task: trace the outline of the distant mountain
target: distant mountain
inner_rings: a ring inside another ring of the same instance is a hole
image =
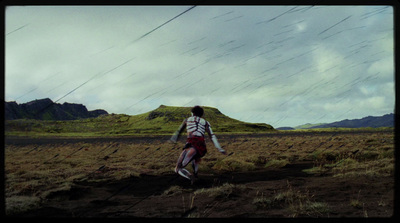
[[[319,125],[329,124],[327,123],[319,123],[315,124],[308,123],[301,125],[300,125],[292,128],[297,129],[307,129],[311,128],[315,126],[321,126]]]
[[[5,102],[5,120],[24,119],[51,120],[75,120],[84,118],[88,118],[97,117],[101,115],[108,114],[105,110],[100,109],[92,111],[88,111],[86,107],[81,104],[65,103],[61,104],[55,103],[49,98],[45,98],[21,104],[14,102]]]
[[[276,130],[295,130],[295,128],[289,127],[280,127],[276,128]]]
[[[308,129],[321,128],[355,128],[370,127],[374,128],[383,127],[394,127],[395,124],[394,119],[394,115],[392,112],[391,114],[387,114],[382,116],[370,116],[359,119],[355,119],[349,120],[348,119],[336,122],[309,127]]]

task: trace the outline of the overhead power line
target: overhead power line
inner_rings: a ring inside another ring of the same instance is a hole
[[[133,58],[132,58],[119,65],[104,73],[99,73],[93,76],[89,79],[70,91],[58,99],[48,106],[47,106],[39,112],[38,113],[42,112],[55,103],[59,101],[67,96],[71,94],[86,84],[94,79],[99,76],[103,76],[108,73],[109,73],[133,60]],[[191,6],[191,7],[187,9],[179,14],[172,18],[155,28],[141,36],[139,38],[132,42],[132,43],[137,41],[147,36],[158,29],[172,21],[177,18],[196,7],[197,6]],[[25,27],[26,25],[17,29],[18,30]],[[12,31],[13,32],[17,30]]]
[[[135,40],[131,42],[133,43],[143,38],[160,28],[170,22],[177,18],[196,7],[197,6],[193,6],[179,14],[167,21],[155,28],[141,36]]]

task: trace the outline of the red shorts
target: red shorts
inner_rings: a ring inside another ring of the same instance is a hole
[[[197,150],[197,155],[195,156],[203,157],[206,153],[207,151],[205,142],[204,137],[193,137],[191,138],[187,138],[187,142],[184,148],[184,149],[192,147]]]

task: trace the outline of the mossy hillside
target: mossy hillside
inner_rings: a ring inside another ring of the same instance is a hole
[[[190,116],[191,107],[178,107],[161,105],[160,107],[152,111],[145,113],[131,116],[123,114],[115,114],[103,115],[96,118],[91,118],[69,121],[29,120],[25,119],[6,121],[6,134],[10,135],[27,134],[36,134],[40,135],[45,134],[76,135],[120,135],[143,134],[171,134],[176,131],[184,119]],[[218,109],[210,107],[204,107],[205,113],[204,118],[210,122],[215,133],[216,132],[263,132],[273,130],[273,127],[264,123],[248,123],[233,119],[221,113]]]
[[[273,130],[273,126],[263,123],[248,123],[237,120],[229,117],[220,112],[218,109],[211,107],[206,107],[205,105],[203,118],[210,122],[212,127],[215,132],[251,132],[268,131]],[[142,116],[141,120],[136,120],[136,123],[140,126],[159,124],[167,126],[166,128],[170,129],[172,127],[174,132],[178,128],[184,119],[190,116],[192,107],[178,107],[161,105],[160,107],[150,112],[143,114],[145,117],[144,121]],[[132,119],[137,117],[132,117]]]
[[[161,105],[160,107],[152,111],[138,115],[131,116],[117,115],[113,119],[110,115],[97,118],[98,119],[102,119],[106,122],[114,122],[119,124],[119,128],[116,128],[117,134],[126,133],[153,133],[172,134],[181,124],[184,119],[190,116],[191,112],[191,107],[178,107]],[[215,132],[256,132],[269,131],[273,130],[273,126],[263,123],[248,123],[233,119],[221,113],[218,109],[210,107],[204,107],[204,118],[211,123],[212,127]]]

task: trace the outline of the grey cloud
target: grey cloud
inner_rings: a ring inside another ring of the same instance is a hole
[[[198,103],[207,106],[215,106],[234,118],[241,118],[245,121],[273,123],[277,127],[283,125],[293,126],[314,121],[332,121],[336,118],[360,118],[371,101],[371,110],[388,113],[394,110],[394,93],[383,88],[393,82],[393,8],[382,6],[345,6],[341,7],[301,6],[198,6],[174,20],[158,27],[186,9],[190,6],[98,7],[10,7],[6,12],[6,69],[6,100],[16,100],[20,102],[47,97],[55,100],[65,95],[65,101],[85,104],[89,107],[96,105],[115,113],[136,114],[171,102],[176,106],[191,106]],[[326,114],[328,107],[353,105],[361,106],[363,110],[356,107]],[[144,35],[153,29],[150,35]],[[131,42],[141,37],[140,41]]]

